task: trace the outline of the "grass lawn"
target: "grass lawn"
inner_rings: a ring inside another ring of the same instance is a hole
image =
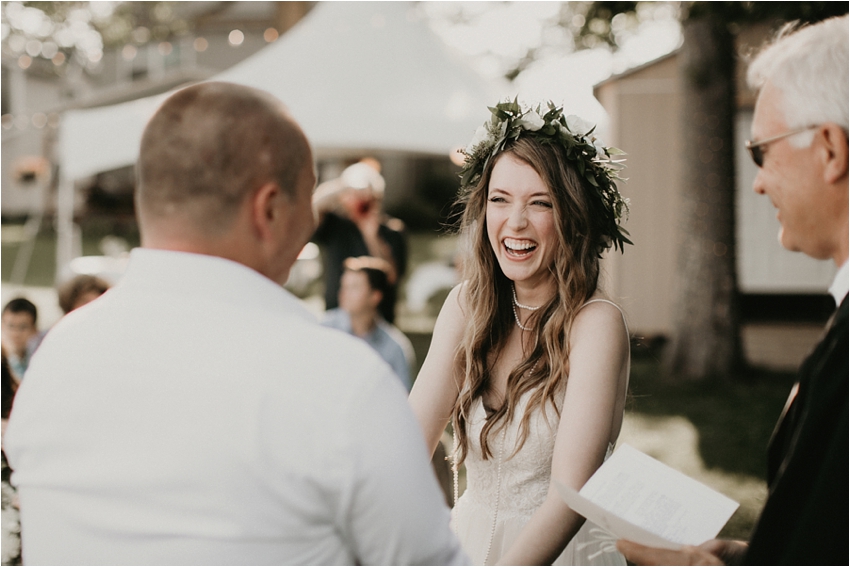
[[[27,285],[47,287],[53,286],[55,282],[56,237],[54,231],[42,230],[36,238],[24,282],[19,282]],[[1,260],[3,282],[8,282],[12,275],[14,265],[17,257],[22,248],[21,235],[22,231],[17,226],[13,227],[3,226],[3,232]]]
[[[24,281],[19,283],[30,286],[51,287],[55,285],[56,263],[56,233],[50,220],[45,220],[35,240]],[[126,219],[102,219],[94,218],[86,221],[81,227],[81,250],[83,255],[102,255],[101,242],[103,238],[117,236],[125,240],[129,247],[139,245],[139,235],[134,223]],[[9,282],[16,259],[21,251],[25,249],[24,243],[25,237],[22,224],[8,223],[2,225],[2,248],[0,264],[3,282]]]
[[[766,449],[771,434],[794,381],[794,373],[779,373],[756,370],[741,378],[721,383],[699,384],[666,382],[660,379],[660,365],[657,355],[652,353],[636,353],[633,361],[631,381],[631,397],[620,442],[626,442],[739,502],[740,506],[721,533],[721,537],[747,539],[762,508],[766,495]]]

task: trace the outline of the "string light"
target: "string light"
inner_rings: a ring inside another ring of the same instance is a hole
[[[123,47],[122,52],[122,56],[124,60],[129,61],[133,60],[137,55],[137,49],[133,44],[128,44]]]
[[[15,47],[21,55],[17,59],[18,66],[24,70],[30,69],[37,58],[51,61],[55,67],[61,67],[68,62],[68,57],[54,41],[26,40],[19,35],[8,39],[10,47]],[[58,128],[61,115],[54,112],[49,113],[37,112],[29,115],[7,113],[0,116],[0,127],[4,130],[16,129],[22,131],[32,127],[37,129]],[[130,42],[114,53],[128,62],[138,58],[138,47]],[[228,43],[233,47],[238,47],[245,42],[245,33],[238,29],[234,29],[228,35]],[[196,52],[205,52],[210,46],[210,41],[204,37],[196,37],[192,42],[192,46]],[[263,33],[263,38],[268,44],[279,39],[280,33],[273,27],[269,27]],[[157,46],[157,51],[163,56],[171,55],[175,47],[168,41],[162,41]],[[93,51],[85,55],[90,67],[103,59],[104,51]],[[142,26],[132,31],[133,42],[149,37],[150,31]]]
[[[237,29],[230,31],[228,36],[228,40],[231,46],[235,47],[239,46],[243,43],[244,39],[244,33]]]
[[[33,115],[31,120],[34,127],[38,129],[42,129],[46,126],[48,122],[47,115],[41,112],[38,112]]]
[[[58,113],[52,112],[48,114],[41,112],[37,112],[31,115],[20,114],[16,115],[9,113],[5,114],[0,117],[0,124],[4,130],[9,130],[16,127],[19,130],[25,130],[31,125],[38,129],[43,129],[44,127],[55,128],[59,126],[60,117]]]
[[[58,46],[55,42],[48,41],[43,44],[41,50],[41,55],[47,59],[51,59],[57,55],[58,51]]]
[[[27,41],[25,48],[27,54],[31,57],[37,57],[41,53],[42,49],[42,43],[38,40],[35,39]]]

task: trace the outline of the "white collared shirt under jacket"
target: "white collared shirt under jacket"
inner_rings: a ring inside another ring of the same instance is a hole
[[[836,306],[840,306],[843,299],[848,293],[848,289],[850,285],[848,282],[848,275],[850,272],[848,269],[848,261],[845,260],[842,266],[838,269],[833,282],[829,289],[829,293],[833,296]]]
[[[24,562],[31,564],[456,564],[466,560],[449,527],[449,512],[430,465],[422,434],[409,407],[403,387],[387,365],[363,341],[320,326],[289,292],[249,268],[221,258],[175,252],[135,249],[123,281],[99,299],[64,318],[47,335],[16,398],[4,446],[20,493]]]

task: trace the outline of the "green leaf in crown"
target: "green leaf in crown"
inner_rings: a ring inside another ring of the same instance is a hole
[[[607,232],[603,236],[608,244],[623,252],[625,244],[633,244],[628,237],[629,233],[620,225],[628,219],[629,201],[621,195],[615,181],[623,181],[618,172],[624,168],[624,159],[613,159],[613,156],[624,156],[624,152],[617,148],[604,146],[595,134],[596,126],[574,115],[564,116],[562,108],[549,101],[545,110],[539,105],[535,108],[523,108],[516,98],[512,101],[499,102],[495,107],[488,107],[491,113],[490,120],[477,129],[469,146],[460,151],[466,158],[460,174],[462,191],[468,191],[478,183],[489,161],[498,155],[510,140],[528,136],[547,144],[557,144],[563,147],[568,160],[572,162],[580,175],[598,196],[609,217]]]

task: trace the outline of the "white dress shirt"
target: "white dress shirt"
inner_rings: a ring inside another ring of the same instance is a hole
[[[407,403],[405,391],[388,366],[362,341],[322,327],[281,287],[245,266],[217,257],[136,248],[123,281],[99,299],[65,317],[48,334],[34,358],[17,397],[4,444],[20,494],[24,562],[31,564],[450,564],[466,561],[449,527],[449,513],[430,466],[422,434]]]
[[[847,280],[850,275],[848,271],[848,263],[846,260],[843,265],[839,269],[832,284],[829,289],[830,294],[832,295],[836,303],[836,307],[840,306],[843,299],[848,293],[848,289],[850,288],[850,281]]]

